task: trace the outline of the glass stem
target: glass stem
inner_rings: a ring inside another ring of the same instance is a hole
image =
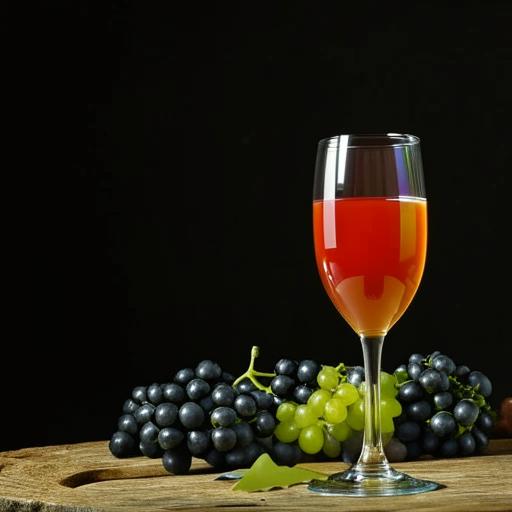
[[[361,336],[361,341],[363,350],[365,373],[365,422],[363,448],[357,466],[366,466],[366,469],[372,469],[367,466],[373,466],[375,470],[380,470],[390,468],[383,450],[381,435],[380,398],[380,372],[382,348],[384,340],[384,336]]]

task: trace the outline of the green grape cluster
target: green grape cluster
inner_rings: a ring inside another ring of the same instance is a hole
[[[284,401],[276,410],[276,418],[279,422],[274,432],[274,436],[283,443],[296,443],[304,453],[313,455],[322,452],[329,458],[338,458],[342,449],[342,443],[351,437],[353,433],[364,429],[364,402],[366,389],[364,381],[358,387],[347,380],[347,368],[342,364],[337,367],[323,366],[316,378],[318,387],[310,396],[305,404],[298,404],[292,401]],[[396,377],[381,371],[380,381],[381,389],[381,404],[383,433],[392,434],[394,430],[393,418],[399,416],[402,411],[401,405],[395,398],[398,392]]]

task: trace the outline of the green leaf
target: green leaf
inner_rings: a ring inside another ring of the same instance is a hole
[[[233,486],[232,490],[251,492],[269,490],[273,488],[285,488],[296,484],[308,482],[313,479],[327,479],[327,475],[306,469],[297,467],[277,466],[268,454],[262,454],[254,463],[244,476]]]

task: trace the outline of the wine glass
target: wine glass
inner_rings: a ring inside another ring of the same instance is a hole
[[[412,135],[390,133],[374,135],[340,135],[319,141],[314,184],[313,213],[315,254],[322,282],[331,300],[339,312],[360,337],[363,349],[365,372],[365,418],[363,447],[358,462],[346,471],[332,475],[327,481],[313,481],[308,488],[320,494],[358,496],[384,496],[420,493],[440,488],[439,484],[413,478],[392,468],[385,457],[381,440],[380,377],[381,351],[386,334],[402,315],[412,300],[420,283],[425,264],[427,240],[427,207],[423,178],[419,139]]]

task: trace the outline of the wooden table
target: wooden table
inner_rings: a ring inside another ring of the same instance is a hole
[[[417,477],[434,480],[445,485],[445,489],[423,494],[390,498],[363,498],[323,497],[309,492],[305,485],[270,492],[246,493],[231,491],[233,482],[214,480],[216,473],[203,461],[195,460],[191,474],[184,476],[171,476],[164,471],[160,461],[141,457],[121,460],[110,455],[106,442],[97,442],[27,449],[0,453],[0,511],[78,512],[107,511],[147,512],[180,510],[185,511],[249,511],[259,507],[266,511],[382,511],[483,512],[512,511],[512,439],[493,441],[487,456],[453,459],[426,460],[397,464],[397,468]],[[324,472],[338,472],[344,465],[340,463],[329,462],[303,465]]]

